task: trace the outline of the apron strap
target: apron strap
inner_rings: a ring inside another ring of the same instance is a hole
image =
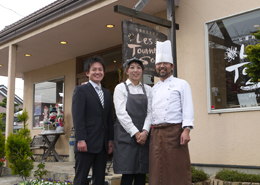
[[[141,85],[144,93],[145,96],[146,94],[146,92],[143,84]]]
[[[144,95],[146,95],[146,92],[143,84],[141,84],[141,86],[143,90]],[[126,82],[124,82],[126,89],[129,95],[129,89],[127,85],[126,86]]]
[[[127,85],[126,86],[126,82],[124,82],[126,89],[129,95],[129,89]]]

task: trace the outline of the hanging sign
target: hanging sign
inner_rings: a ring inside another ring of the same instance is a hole
[[[164,34],[152,28],[136,23],[134,23],[130,21],[123,20],[122,23],[122,32],[123,37],[122,42],[122,47],[123,63],[128,59],[135,57],[143,61],[145,68],[143,72],[145,74],[153,75],[154,76],[158,76],[158,75],[155,70],[155,63],[156,45],[156,41],[162,41],[160,42],[167,40],[167,36]]]

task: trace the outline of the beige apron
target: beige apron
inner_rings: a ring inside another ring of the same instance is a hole
[[[190,167],[191,167],[189,154],[188,145],[180,145],[180,137],[183,131],[182,124],[164,124],[162,125],[154,126],[151,130],[149,152],[149,185],[191,185],[191,172]]]

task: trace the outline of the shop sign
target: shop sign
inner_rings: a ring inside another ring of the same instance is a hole
[[[122,23],[122,36],[123,34],[122,47],[123,63],[128,59],[135,57],[143,61],[143,63],[145,67],[144,74],[150,74],[148,75],[158,76],[158,75],[155,70],[155,63],[156,45],[156,41],[163,41],[167,40],[167,36],[164,34],[152,28],[136,23],[129,21],[123,20]]]

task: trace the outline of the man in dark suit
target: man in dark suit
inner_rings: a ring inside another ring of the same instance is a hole
[[[74,149],[76,162],[75,165],[75,172],[74,185],[87,185],[87,177],[90,169],[92,166],[92,181],[94,185],[104,185],[105,177],[105,170],[107,159],[107,155],[112,153],[113,149],[113,111],[110,91],[101,86],[101,80],[103,79],[105,71],[105,67],[103,59],[96,55],[95,57],[89,58],[85,66],[85,73],[89,78],[89,82],[84,85],[77,86],[74,91],[72,99],[72,114],[75,133],[75,141]]]

